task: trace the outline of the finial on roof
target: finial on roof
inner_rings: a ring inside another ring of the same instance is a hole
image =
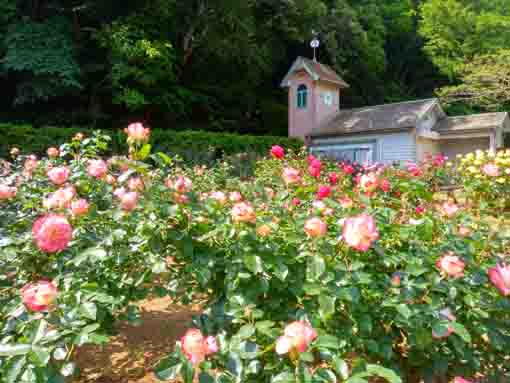
[[[318,33],[313,30],[312,31],[312,35],[313,33],[314,37],[310,43],[310,45],[313,49],[313,61],[316,62],[317,62],[316,53],[316,49],[320,46],[320,42],[318,38]]]

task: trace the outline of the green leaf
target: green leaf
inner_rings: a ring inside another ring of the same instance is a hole
[[[32,340],[32,344],[36,344],[40,342],[44,337],[46,333],[47,325],[48,323],[43,319],[41,320],[40,320]]]
[[[199,376],[199,383],[215,383],[215,381],[214,377],[209,374],[205,372],[201,372]]]
[[[385,379],[390,383],[402,383],[402,380],[393,370],[377,365],[370,364],[366,366],[366,368],[368,373],[381,377]]]
[[[245,339],[251,337],[255,332],[255,328],[254,326],[250,324],[245,324],[247,325],[242,326],[237,334],[241,339]]]
[[[411,317],[412,313],[408,306],[404,304],[401,304],[396,307],[396,308],[400,315],[402,315],[405,319],[409,319]]]
[[[320,295],[319,298],[319,314],[321,318],[326,319],[333,315],[335,311],[335,305],[336,297],[325,295]]]
[[[40,367],[45,367],[48,363],[50,359],[50,355],[51,356],[49,351],[43,348],[39,347],[33,347],[33,348],[29,355],[29,359],[35,364]]]
[[[17,378],[22,371],[25,366],[26,362],[26,356],[16,356],[6,364],[5,368],[6,374],[6,383],[14,383],[18,382]]]
[[[182,363],[176,358],[170,357],[172,358],[167,358],[160,362],[157,366],[155,370],[155,374],[158,379],[165,381],[170,380],[174,380],[178,378],[182,368]]]
[[[336,375],[330,370],[328,369],[320,368],[315,371],[315,372],[312,378],[312,382],[315,383],[336,383],[337,381]]]
[[[138,157],[142,160],[146,159],[149,155],[151,151],[151,145],[149,144],[145,144],[140,150],[138,153]]]
[[[466,328],[460,323],[456,322],[452,322],[451,325],[453,327],[454,331],[458,336],[462,338],[463,341],[467,343],[471,343],[471,336]]]
[[[271,383],[295,383],[296,381],[295,375],[292,373],[287,371],[279,374],[271,378]]]
[[[323,274],[325,272],[326,266],[324,259],[320,256],[316,255],[309,257],[308,261],[307,270],[307,280],[311,282],[317,281]]]
[[[97,307],[95,303],[91,302],[85,302],[80,305],[80,311],[84,317],[85,317],[92,320],[96,320],[97,314]]]
[[[340,342],[338,338],[332,335],[324,334],[326,335],[320,335],[315,342],[315,346],[318,348],[322,348],[336,350],[340,347]]]
[[[259,375],[262,370],[262,364],[260,361],[256,360],[252,360],[248,365],[246,369],[246,374],[251,375]]]
[[[24,355],[28,353],[32,348],[32,346],[27,344],[20,344],[14,345],[4,344],[0,344],[0,357],[9,357],[13,356]]]
[[[343,379],[348,379],[349,375],[349,368],[347,363],[341,358],[337,356],[333,356],[333,366],[338,375]]]
[[[238,354],[230,353],[227,362],[227,368],[230,373],[238,379],[242,377],[243,368],[243,364]]]
[[[263,272],[262,260],[259,256],[251,255],[247,255],[245,256],[244,257],[244,263],[248,270],[249,270],[253,273],[257,274]]]
[[[93,247],[95,248],[90,248],[84,251],[77,256],[73,258],[71,262],[76,266],[80,266],[83,262],[88,261],[100,261],[106,258],[107,256],[107,251],[101,248]]]

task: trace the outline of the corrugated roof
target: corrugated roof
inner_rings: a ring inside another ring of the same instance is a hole
[[[442,134],[450,132],[455,132],[469,130],[485,129],[498,127],[502,126],[508,115],[506,112],[498,112],[496,113],[490,113],[469,115],[465,116],[449,117],[441,120],[434,129],[435,130]]]
[[[312,131],[310,135],[314,137],[341,134],[359,133],[364,132],[368,133],[373,132],[393,130],[399,130],[416,127],[417,121],[435,104],[439,102],[437,98],[379,105],[354,109],[342,110],[322,125]]]

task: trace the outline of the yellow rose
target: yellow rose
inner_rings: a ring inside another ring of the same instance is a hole
[[[479,166],[483,164],[483,161],[479,160],[475,160],[474,162],[474,166],[475,165]]]
[[[500,177],[496,179],[496,183],[497,182],[501,184],[505,183],[505,179],[504,177]]]
[[[469,172],[475,174],[473,173],[478,173],[479,170],[477,170],[479,169],[473,166],[471,166],[467,168],[467,172],[468,170]]]
[[[474,157],[474,153],[469,153],[466,155],[466,159],[470,160],[474,159],[475,155]]]

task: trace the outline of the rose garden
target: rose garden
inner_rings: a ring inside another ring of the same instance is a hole
[[[205,298],[204,311],[191,322],[188,331],[164,359],[154,361],[156,377],[164,381],[212,383],[398,382],[435,383],[508,382],[510,323],[510,151],[473,153],[451,160],[438,155],[418,164],[391,166],[338,163],[274,145],[256,164],[254,176],[240,178],[232,175],[228,160],[209,167],[191,166],[163,153],[151,153],[150,131],[137,123],[125,129],[130,153],[106,157],[109,137],[99,133],[89,136],[78,135],[59,148],[51,147],[42,159],[15,147],[0,165],[0,382],[71,382],[81,374],[74,363],[82,345],[108,343],[117,322],[137,320],[137,303],[149,297],[166,296],[186,304]]]

